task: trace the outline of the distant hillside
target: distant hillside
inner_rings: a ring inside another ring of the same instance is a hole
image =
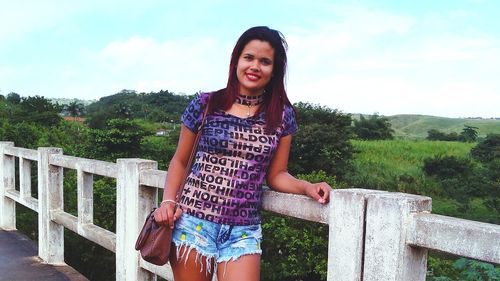
[[[455,132],[460,133],[465,125],[477,127],[477,130],[480,138],[485,136],[490,133],[500,133],[500,119],[479,119],[457,118],[451,118],[420,115],[395,115],[393,116],[387,116],[387,117],[391,123],[397,137],[416,139],[422,139],[427,137],[427,132],[431,129],[436,129],[446,133]]]

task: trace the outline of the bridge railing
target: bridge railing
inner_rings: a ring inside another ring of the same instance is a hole
[[[39,148],[35,150],[15,147],[12,142],[0,142],[0,229],[15,229],[15,201],[38,212],[39,236],[39,257],[51,264],[64,264],[63,232],[66,228],[116,253],[116,280],[155,280],[157,275],[169,280],[173,280],[170,265],[156,266],[142,260],[134,248],[135,240],[146,216],[158,201],[158,190],[163,188],[166,172],[158,170],[156,161],[137,159],[119,159],[114,163],[63,155],[61,148]],[[428,249],[500,264],[500,226],[431,214],[431,198],[408,194],[359,189],[347,189],[333,190],[329,205],[321,205],[304,196],[279,193],[266,189],[263,198],[263,209],[276,213],[329,225],[328,248],[328,280],[425,280]],[[116,234],[93,224],[93,174],[116,179],[117,196],[116,213]],[[77,191],[78,209],[77,216],[65,212],[63,206],[63,169],[77,170]],[[38,199],[31,196],[31,166],[37,163]],[[16,183],[15,158],[18,158],[19,190],[15,189]]]

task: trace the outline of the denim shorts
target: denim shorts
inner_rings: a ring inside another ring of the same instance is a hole
[[[208,272],[211,272],[211,262],[215,260],[215,267],[217,263],[226,262],[237,259],[244,255],[251,254],[262,254],[261,246],[262,236],[262,230],[260,224],[244,226],[220,224],[197,218],[185,213],[176,221],[172,237],[172,241],[176,246],[178,259],[187,258],[191,250],[194,248],[199,255],[206,257],[207,263],[206,268]],[[200,260],[198,255],[195,260]]]

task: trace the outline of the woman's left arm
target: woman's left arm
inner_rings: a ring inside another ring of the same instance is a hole
[[[316,200],[320,203],[327,203],[329,199],[331,187],[326,182],[315,183],[311,183],[307,181],[298,179],[288,173],[287,168],[288,160],[292,137],[290,134],[281,138],[274,156],[271,161],[267,175],[267,184],[274,190],[286,193],[303,194],[308,196]]]

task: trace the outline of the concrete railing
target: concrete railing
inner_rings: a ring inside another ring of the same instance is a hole
[[[134,248],[136,238],[145,218],[158,200],[158,190],[163,187],[166,172],[157,170],[157,162],[148,160],[136,159],[118,159],[116,163],[112,163],[63,155],[60,148],[40,148],[33,150],[15,147],[12,142],[0,142],[0,229],[15,229],[15,201],[38,212],[39,236],[39,257],[51,264],[64,264],[63,232],[66,228],[116,253],[116,280],[155,280],[157,275],[169,280],[173,280],[170,265],[156,266],[142,260]],[[408,194],[359,189],[334,190],[329,205],[321,205],[304,196],[285,194],[266,190],[263,197],[263,209],[277,213],[329,225],[328,270],[327,280],[425,280],[428,249],[500,264],[500,226],[431,214],[431,198]],[[116,178],[117,186],[116,234],[93,224],[93,174]],[[77,187],[78,213],[76,217],[63,210],[63,169],[73,169],[77,171]],[[31,196],[31,169],[33,161],[37,163],[38,183],[38,199]],[[15,188],[16,157],[18,158],[19,190]]]

